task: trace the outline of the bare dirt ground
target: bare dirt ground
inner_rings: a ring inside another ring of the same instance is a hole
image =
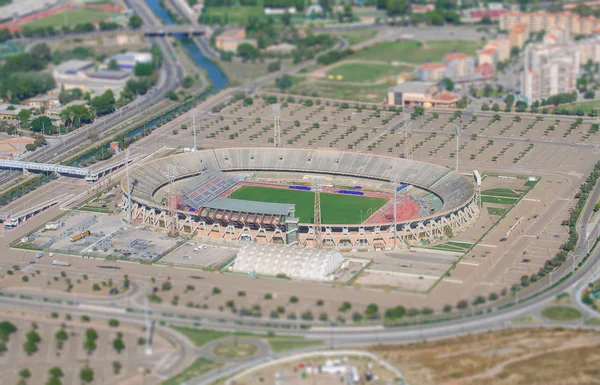
[[[369,349],[401,370],[410,384],[421,385],[486,385],[490,384],[509,385],[555,385],[561,384],[579,385],[600,383],[600,357],[597,353],[600,346],[600,333],[592,331],[558,329],[529,329],[491,332],[445,340],[398,346],[374,346]]]

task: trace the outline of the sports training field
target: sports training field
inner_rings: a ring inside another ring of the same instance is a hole
[[[108,12],[92,9],[81,9],[77,10],[69,10],[58,13],[36,20],[24,24],[29,27],[39,28],[46,27],[53,27],[57,28],[62,27],[65,23],[70,26],[91,22],[93,23],[102,21],[118,14],[114,12]]]
[[[362,221],[365,221],[371,213],[375,212],[387,202],[388,199],[327,193],[321,193],[321,204],[322,222],[325,224],[357,224],[361,223],[361,208],[362,210]],[[307,191],[303,191],[251,186],[243,186],[227,197],[231,198],[254,201],[296,204],[296,214],[300,219],[300,223],[313,223],[314,209],[314,193]]]

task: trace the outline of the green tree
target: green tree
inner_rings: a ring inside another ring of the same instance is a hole
[[[112,343],[113,347],[117,353],[119,353],[123,350],[125,349],[125,345],[122,339],[120,338],[115,338]]]
[[[137,76],[148,76],[152,75],[153,71],[153,66],[151,62],[146,63],[142,62],[137,62],[135,65],[134,70],[134,74]]]
[[[292,86],[293,82],[291,76],[287,75],[284,75],[281,77],[276,78],[275,83],[278,88],[283,92],[287,89]]]
[[[496,103],[495,102],[492,106],[492,111],[497,112],[501,109],[500,108],[498,104]]]
[[[31,377],[31,372],[28,368],[24,368],[19,371],[19,376],[24,379],[27,379]]]
[[[59,341],[66,341],[68,338],[68,334],[63,328],[55,333],[55,338]]]
[[[454,83],[452,80],[452,79],[445,77],[442,81],[444,84],[447,91],[453,91],[454,89]]]
[[[237,55],[241,57],[243,61],[254,60],[258,59],[261,55],[259,50],[251,44],[247,43],[241,43],[243,44],[239,44],[236,50]]]
[[[182,87],[187,88],[193,87],[192,86],[194,82],[193,78],[190,76],[186,76],[182,81]]]
[[[23,345],[23,348],[25,352],[27,355],[31,355],[38,351],[37,345],[36,343],[30,340],[26,340]]]
[[[115,59],[111,59],[108,64],[108,70],[115,71],[119,71],[120,69],[120,68],[116,60]]]
[[[53,368],[49,369],[49,375],[52,377],[59,378],[64,376],[64,373],[60,367],[51,367]]]
[[[112,90],[107,90],[102,94],[93,98],[91,102],[91,106],[96,112],[96,116],[101,116],[106,115],[112,113],[115,109],[115,105],[116,101]]]
[[[17,117],[21,123],[23,125],[27,123],[32,114],[33,113],[29,110],[25,108],[23,108],[17,113]]]
[[[108,322],[109,327],[110,327],[114,328],[119,327],[120,323],[119,320],[115,319],[109,319]]]
[[[169,99],[173,101],[177,101],[178,100],[178,96],[177,95],[174,91],[170,90],[165,93],[165,98]]]
[[[137,15],[133,15],[129,18],[128,25],[131,28],[138,28],[142,26],[143,20]]]
[[[15,325],[8,321],[3,321],[1,322],[0,323],[0,340],[5,341],[7,341],[10,335],[14,333],[18,330],[17,329]]]
[[[120,373],[122,366],[120,362],[118,361],[113,361],[112,364],[113,372],[116,376],[117,375]]]
[[[410,3],[406,0],[387,0],[386,5],[386,11],[388,15],[392,17],[403,16],[407,15],[410,11]]]
[[[48,135],[53,135],[57,133],[57,129],[53,124],[52,120],[46,116],[40,116],[34,119],[33,119],[31,123],[31,127],[32,131],[37,132],[42,132]]]
[[[80,379],[84,382],[85,382],[89,383],[93,381],[94,377],[94,373],[93,369],[87,366],[84,366],[80,371]]]

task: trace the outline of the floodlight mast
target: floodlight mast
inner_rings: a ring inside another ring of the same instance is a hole
[[[398,176],[394,176],[391,180],[392,185],[393,183],[394,193],[394,203],[393,201],[394,209],[394,228],[393,235],[394,237],[393,248],[396,249],[397,239],[397,198],[398,188],[400,184],[402,181]]]
[[[280,117],[280,113],[281,105],[278,103],[272,105],[272,110],[274,121],[274,135],[273,140],[275,149],[276,148],[280,148],[282,147],[281,138]]]
[[[458,159],[459,151],[459,146],[460,128],[459,129],[458,125],[454,124],[454,128],[456,139],[456,151],[455,155],[456,161],[456,172],[458,172],[459,166],[459,157]]]
[[[411,115],[405,112],[403,116],[403,125],[405,130],[404,147],[405,147],[404,154],[405,159],[412,159],[412,129],[411,131],[412,123],[412,119]]]
[[[192,112],[193,139],[194,140],[193,151],[197,151],[197,145],[196,128],[196,124],[195,120],[196,112],[198,110],[194,109]]]
[[[129,156],[130,150],[126,148],[125,158],[126,172],[127,190],[128,194],[127,201],[127,221],[130,225],[132,221],[132,187],[130,182],[129,165]]]

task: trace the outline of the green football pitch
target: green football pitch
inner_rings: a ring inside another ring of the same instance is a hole
[[[321,208],[322,222],[325,224],[358,224],[365,220],[385,204],[388,199],[359,196],[327,193],[321,193]],[[304,191],[252,186],[243,186],[228,196],[230,198],[253,201],[296,204],[296,216],[300,218],[300,223],[313,223],[314,217],[314,193],[309,191]]]

